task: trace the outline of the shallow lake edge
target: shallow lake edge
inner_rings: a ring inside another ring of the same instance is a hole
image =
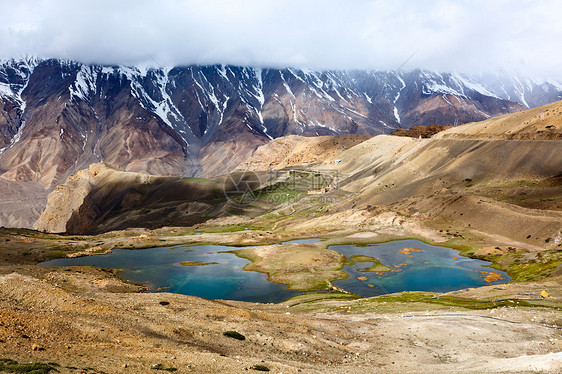
[[[236,254],[240,249],[270,245],[282,245],[295,240],[317,240],[319,241],[310,245],[320,246],[327,250],[330,246],[339,245],[354,245],[359,247],[382,244],[391,242],[407,240],[416,240],[431,246],[441,247],[451,249],[458,253],[458,255],[463,257],[491,262],[481,266],[495,268],[494,263],[487,259],[472,255],[471,250],[477,247],[459,246],[451,243],[441,242],[437,243],[431,240],[425,238],[415,237],[392,237],[381,240],[377,240],[371,237],[367,238],[331,237],[321,237],[324,235],[317,235],[313,238],[306,238],[301,236],[297,238],[288,238],[281,240],[264,240],[259,243],[245,244],[239,244],[225,243],[221,241],[213,240],[198,242],[190,242],[165,246],[169,248],[201,246],[206,245],[216,245],[239,248],[226,251],[251,261],[251,259]],[[352,292],[346,291],[335,286],[329,282],[325,288],[296,289],[299,291],[308,293],[312,292],[353,294]],[[136,248],[125,247],[121,248],[114,248],[105,252],[89,253],[88,256],[111,253],[113,249],[124,250],[138,250],[154,248],[159,248],[152,246],[140,246]],[[287,285],[285,282],[277,282],[268,278],[269,282]],[[345,273],[345,277],[340,278],[336,280],[349,278],[349,274]],[[138,282],[124,280],[132,284],[138,285]],[[343,270],[344,264],[343,262],[339,269]],[[511,280],[502,284],[513,282],[513,276]],[[115,269],[116,274],[120,273],[119,269]],[[269,272],[262,272],[269,276]],[[151,290],[146,290],[150,292],[156,292]],[[501,268],[496,270],[504,271]],[[289,290],[295,289],[288,287]],[[243,270],[246,271],[246,265]],[[367,298],[372,296],[364,296]]]

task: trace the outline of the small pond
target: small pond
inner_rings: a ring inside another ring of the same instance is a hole
[[[347,279],[331,282],[336,286],[365,297],[405,291],[445,292],[472,287],[477,287],[508,282],[512,279],[504,272],[486,266],[489,262],[460,256],[458,251],[449,248],[430,245],[417,240],[401,240],[364,246],[350,245],[335,245],[328,248],[344,255],[348,258],[359,255],[369,256],[377,259],[390,270],[382,272],[369,272],[364,270],[370,267],[370,263],[359,263],[344,266],[343,270],[350,275]]]
[[[203,297],[211,299],[226,299],[256,302],[281,302],[302,292],[287,290],[287,286],[268,282],[266,274],[242,270],[249,261],[227,252],[240,248],[215,245],[161,247],[138,250],[116,249],[111,254],[59,259],[41,263],[45,266],[92,266],[121,269],[120,275],[128,280],[144,284],[154,292],[170,292]],[[333,281],[334,285],[365,297],[403,291],[431,291],[440,292],[507,282],[511,280],[506,273],[485,267],[489,262],[461,257],[458,252],[448,248],[433,246],[414,240],[401,240],[364,246],[352,245],[335,245],[328,248],[349,257],[360,255],[374,257],[390,270],[382,272],[363,271],[373,265],[367,261],[344,266],[343,270],[350,275],[346,280]],[[499,275],[501,279],[486,278],[490,272]],[[321,239],[307,239],[303,243],[315,243]]]

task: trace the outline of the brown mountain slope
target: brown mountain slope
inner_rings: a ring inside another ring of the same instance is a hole
[[[71,175],[93,163],[104,161],[123,170],[157,175],[211,177],[228,173],[270,139],[289,135],[310,136],[326,136],[352,134],[378,135],[400,128],[435,123],[446,125],[475,121],[520,110],[561,99],[560,84],[514,81],[508,77],[493,79],[434,73],[418,70],[409,72],[375,71],[313,71],[294,69],[264,69],[218,65],[178,67],[171,69],[141,69],[133,67],[92,65],[57,59],[31,59],[0,61],[0,177],[17,182],[39,182],[48,192]],[[27,221],[21,210],[11,210],[9,222],[0,217],[0,225]]]
[[[54,232],[85,233],[107,231],[129,227],[189,226],[207,219],[211,216],[218,216],[225,198],[222,192],[222,184],[208,180],[181,179],[176,177],[160,177],[117,170],[103,163],[97,163],[75,174],[49,194],[46,208],[34,225],[35,230]]]
[[[553,139],[562,139],[562,100],[554,103],[540,107],[518,113],[496,117],[485,121],[468,124],[451,129],[436,135],[436,138],[475,139],[507,139],[511,140],[540,139],[548,140]]]
[[[562,243],[562,141],[557,135],[562,127],[561,103],[556,103],[545,107],[478,123],[463,125],[440,133],[429,139],[394,138],[391,143],[381,135],[354,147],[341,154],[342,163],[324,163],[339,171],[341,176],[338,206],[338,212],[351,208],[368,210],[374,207],[388,207],[410,218],[416,217],[425,222],[440,220],[440,225],[455,226],[459,229],[504,236],[532,246],[554,248]],[[544,122],[539,116],[541,112],[551,113]],[[306,224],[314,226],[322,223],[314,221]],[[324,224],[330,221],[324,217]]]
[[[328,193],[325,206],[332,213],[309,216],[309,211],[318,212],[318,203],[313,196],[296,191],[289,208],[284,204],[263,208],[279,215],[292,215],[293,230],[302,231],[342,228],[349,224],[351,228],[376,220],[376,213],[391,210],[408,219],[419,220],[422,225],[438,222],[464,230],[472,230],[480,235],[498,235],[529,246],[553,248],[562,243],[562,216],[560,200],[562,189],[559,177],[562,173],[562,140],[555,138],[547,140],[537,139],[542,130],[531,122],[520,126],[517,113],[513,118],[493,119],[481,123],[465,125],[445,131],[430,139],[415,139],[407,137],[379,136],[368,138],[354,136],[310,138],[290,137],[278,139],[259,149],[240,169],[267,170],[278,169],[277,176],[291,178],[290,169],[294,166],[308,170],[329,169],[338,172],[338,188]],[[218,199],[213,205],[207,200],[219,198],[222,185],[218,178],[205,185],[194,185],[196,197],[188,193],[173,199],[163,196],[161,201],[151,201],[150,195],[162,190],[161,179],[151,181],[142,188],[125,185],[117,179],[114,184],[107,185],[100,179],[64,227],[73,232],[97,232],[133,226],[154,227],[165,225],[191,225],[195,215],[181,213],[178,219],[165,211],[178,212],[176,207],[186,203],[198,217],[198,222],[229,213]],[[504,128],[508,126],[528,135],[528,139],[503,139],[503,134],[498,132],[497,127]],[[53,203],[43,214],[48,217],[51,213],[60,203]],[[142,209],[157,210],[158,214],[140,215]],[[551,129],[559,129],[559,122],[553,120]],[[85,212],[95,212],[95,219],[89,219]],[[217,189],[217,195],[209,194],[209,189]],[[522,116],[532,116],[534,111],[528,111]],[[485,130],[475,132],[474,126]],[[237,215],[246,213],[239,209]],[[474,132],[478,138],[470,138]],[[354,215],[358,209],[363,213]]]
[[[38,218],[44,209],[47,197],[47,193],[39,183],[35,182],[14,182],[0,177],[0,189],[2,198],[0,200],[0,219],[1,225],[8,227],[31,227]]]
[[[291,135],[275,139],[264,145],[256,149],[254,153],[245,161],[235,169],[242,170],[262,171],[274,169],[279,169],[290,166],[308,164],[314,164],[328,160],[336,160],[346,150],[369,139],[369,136],[359,135],[326,136],[314,137],[304,137],[295,135]]]

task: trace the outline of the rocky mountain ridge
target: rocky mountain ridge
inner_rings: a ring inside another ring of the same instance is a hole
[[[323,226],[337,231],[348,225],[354,227],[379,218],[378,214],[387,210],[420,220],[444,219],[462,223],[463,227],[493,234],[501,233],[528,245],[552,248],[561,244],[560,222],[562,218],[561,191],[562,101],[535,109],[452,128],[438,133],[429,139],[383,135],[371,137],[356,135],[309,137],[290,136],[278,138],[261,147],[232,174],[211,179],[162,177],[150,177],[142,174],[119,171],[99,165],[79,173],[54,190],[49,196],[47,207],[35,225],[35,229],[77,234],[98,233],[135,227],[189,226],[217,217],[255,217],[258,222],[267,221],[276,227],[289,223],[295,213],[294,223],[301,231],[310,233]],[[337,177],[337,187],[322,192],[322,199],[309,191],[330,182],[324,175]],[[254,198],[242,202],[233,197],[233,192],[251,191]],[[548,113],[542,121],[542,112]]]
[[[28,58],[0,62],[0,177],[14,181],[36,181],[48,189],[62,182],[67,176],[98,161],[105,161],[125,170],[163,175],[208,176],[223,174],[232,170],[251,155],[256,148],[274,138],[291,134],[309,136],[355,134],[373,135],[391,132],[397,128],[434,123],[451,125],[480,120],[557,100],[562,97],[562,84],[499,76],[475,77],[459,74],[442,74],[420,70],[408,72],[382,71],[314,71],[299,69],[266,69],[218,65],[208,66],[167,67],[144,69],[137,67],[91,65],[66,60]]]

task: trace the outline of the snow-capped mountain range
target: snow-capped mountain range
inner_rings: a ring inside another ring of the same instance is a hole
[[[127,170],[167,175],[210,176],[230,171],[269,139],[291,134],[310,136],[358,133],[372,135],[390,132],[397,128],[431,124],[456,125],[522,110],[562,99],[562,84],[555,81],[541,81],[505,75],[473,76],[454,73],[442,74],[418,69],[408,72],[386,71],[315,71],[299,69],[266,69],[222,65],[148,68],[94,65],[64,60],[27,58],[0,61],[0,176],[17,181],[39,181],[46,189],[59,183],[68,175],[94,162],[102,160]]]

